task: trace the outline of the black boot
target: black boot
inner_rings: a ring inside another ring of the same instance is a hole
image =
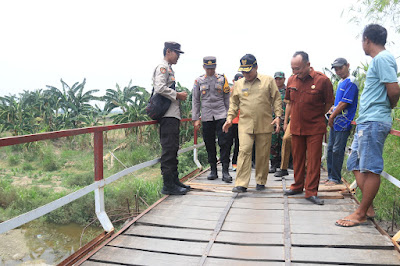
[[[162,194],[169,195],[185,195],[187,191],[186,189],[178,186],[174,184],[173,179],[174,179],[174,175],[172,174],[165,174],[167,175],[163,175],[163,180],[164,182],[163,187],[161,191]]]
[[[212,163],[210,164],[211,170],[211,171],[209,175],[207,177],[208,180],[214,180],[218,178],[217,171],[217,167],[216,163]]]
[[[184,188],[188,191],[189,191],[191,187],[180,182],[179,177],[179,176],[178,172],[174,172],[174,178],[173,180],[174,184],[180,187]]]
[[[229,173],[229,164],[223,164],[222,171],[222,181],[227,182],[225,183],[230,183],[232,182],[232,178]]]

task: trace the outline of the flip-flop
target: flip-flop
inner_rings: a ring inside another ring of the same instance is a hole
[[[363,225],[367,224],[367,220],[360,222],[355,221],[350,219],[340,219],[341,221],[345,221],[353,223],[354,224],[348,225],[344,225],[340,224],[337,222],[335,222],[335,225],[341,227],[353,227],[361,225]]]

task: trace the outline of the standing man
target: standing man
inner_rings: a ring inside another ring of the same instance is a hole
[[[288,81],[285,99],[289,101],[285,117],[285,125],[287,117],[291,116],[290,129],[292,136],[292,148],[294,172],[294,182],[289,189],[284,192],[285,195],[293,195],[302,193],[305,187],[305,198],[315,204],[322,205],[325,203],[317,196],[320,177],[320,170],[322,151],[322,144],[323,136],[326,132],[325,113],[327,113],[334,102],[333,95],[333,88],[330,79],[322,73],[315,71],[310,65],[308,54],[302,51],[294,53],[291,63],[293,74]]]
[[[358,88],[355,82],[355,77],[350,75],[349,66],[350,66],[346,59],[342,58],[337,58],[332,64],[332,69],[335,69],[336,74],[341,78],[336,91],[335,104],[329,111],[330,115],[328,122],[330,129],[328,145],[327,157],[328,179],[325,185],[334,185],[342,183],[341,178],[341,173],[347,141],[352,127],[351,123],[356,113],[358,100]]]
[[[238,126],[239,119],[240,109],[238,113],[238,114],[232,121],[232,130],[233,142],[234,146],[232,160],[232,170],[235,171],[236,171],[237,167],[237,160],[239,149],[239,145]],[[243,74],[239,73],[237,73],[234,77],[233,84],[238,80],[242,78],[243,78]],[[233,88],[233,86],[231,89],[231,93]]]
[[[171,100],[170,107],[160,121],[160,142],[162,147],[161,164],[161,171],[163,178],[163,187],[161,193],[169,195],[181,195],[185,194],[191,188],[183,184],[179,181],[178,172],[178,165],[177,154],[179,147],[180,119],[181,119],[180,106],[180,101],[186,100],[187,96],[187,92],[177,92],[175,89],[175,77],[171,65],[176,64],[182,51],[179,43],[171,42],[165,42],[163,51],[164,59],[155,69],[153,75],[153,83],[154,93],[157,93]]]
[[[270,156],[271,167],[269,171],[269,173],[275,173],[280,166],[281,164],[281,159],[282,139],[284,132],[283,127],[284,117],[281,117],[280,120],[281,124],[280,125],[280,131],[278,132],[273,132],[272,135],[271,147]],[[284,116],[285,108],[286,104],[284,102],[284,98],[286,91],[285,80],[285,76],[284,72],[277,72],[273,75],[281,97],[282,103],[283,116]],[[277,118],[276,117],[275,112],[273,112],[273,119]]]
[[[218,178],[217,169],[217,155],[215,142],[216,134],[218,137],[218,142],[220,149],[220,160],[222,163],[222,180],[228,183],[232,182],[232,178],[229,173],[230,153],[232,142],[232,135],[231,130],[225,134],[221,129],[226,120],[227,114],[229,107],[230,88],[227,80],[225,76],[215,72],[216,68],[216,57],[209,56],[203,58],[203,67],[206,73],[196,79],[192,92],[192,118],[196,130],[200,127],[200,109],[201,111],[201,120],[203,128],[203,136],[208,156],[208,161],[211,167],[211,171],[207,178],[209,180],[213,180]]]
[[[234,85],[230,100],[230,105],[227,119],[223,127],[224,132],[227,132],[232,125],[232,121],[237,115],[240,108],[239,122],[238,126],[240,147],[239,146],[238,168],[233,192],[246,192],[250,179],[253,142],[255,142],[256,156],[256,174],[257,190],[264,190],[268,175],[269,167],[268,159],[271,145],[271,136],[275,124],[277,133],[280,128],[280,118],[282,114],[282,104],[281,97],[273,77],[259,74],[257,72],[258,67],[256,59],[253,54],[247,54],[241,58],[239,71],[244,75],[244,79],[238,80]],[[272,105],[277,116],[273,121],[272,116]]]
[[[367,216],[374,217],[374,212],[372,205],[373,201],[379,189],[380,183],[380,175],[384,168],[382,155],[385,140],[390,131],[392,124],[391,111],[398,103],[400,92],[397,76],[397,65],[395,59],[385,48],[387,36],[387,32],[385,28],[377,24],[371,24],[365,27],[362,37],[362,46],[365,54],[372,57],[366,76],[365,84],[360,101],[359,116],[356,121],[357,123],[356,131],[351,148],[352,150],[347,162],[347,168],[354,173],[358,185],[362,192],[362,199],[360,204],[356,211],[343,219],[336,221],[336,226],[349,227],[356,226],[366,221]]]

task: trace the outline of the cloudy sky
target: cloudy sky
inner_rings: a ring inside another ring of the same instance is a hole
[[[342,11],[350,6],[353,0],[334,0],[226,1],[150,1],[129,1],[115,0],[111,1],[71,0],[65,1],[45,0],[15,0],[0,2],[0,31],[1,35],[0,50],[0,96],[19,93],[25,90],[45,89],[47,84],[61,88],[60,78],[70,85],[87,78],[86,89],[99,89],[102,96],[107,88],[115,88],[116,83],[123,87],[131,80],[133,85],[140,85],[151,91],[151,81],[153,70],[162,59],[163,41],[175,41],[181,43],[184,53],[174,68],[177,80],[184,86],[191,89],[194,79],[203,73],[202,58],[211,55],[217,57],[217,72],[226,74],[231,81],[239,66],[239,60],[246,52],[256,55],[260,73],[271,75],[276,71],[284,71],[288,76],[291,72],[290,59],[295,51],[303,50],[309,53],[311,64],[317,71],[327,67],[338,57],[346,57],[353,68],[370,60],[362,51],[359,35],[364,27],[348,23],[349,17],[341,16]],[[393,51],[394,56],[400,56]]]

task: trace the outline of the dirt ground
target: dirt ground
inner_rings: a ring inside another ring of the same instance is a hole
[[[0,258],[5,261],[10,260],[19,260],[23,258],[29,254],[29,249],[26,243],[24,235],[24,229],[14,229],[0,235],[0,243],[4,243],[0,247]],[[15,251],[19,251],[16,254]]]

